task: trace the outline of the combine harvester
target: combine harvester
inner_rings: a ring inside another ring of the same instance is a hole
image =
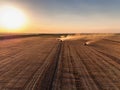
[[[91,43],[89,42],[85,42],[84,45],[87,46]]]

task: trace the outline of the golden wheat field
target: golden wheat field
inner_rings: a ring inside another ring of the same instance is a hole
[[[88,35],[61,35],[60,37],[54,36],[45,37],[41,36],[37,36],[24,38],[20,38],[8,39],[0,40],[0,90],[120,90],[120,35],[108,34],[90,34]]]

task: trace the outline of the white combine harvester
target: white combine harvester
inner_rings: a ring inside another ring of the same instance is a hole
[[[84,44],[85,46],[90,44],[90,42],[85,42]]]

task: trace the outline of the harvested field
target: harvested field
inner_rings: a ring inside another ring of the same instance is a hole
[[[69,39],[62,41],[54,37],[45,38],[41,37],[29,37],[27,38],[12,39],[6,40],[1,40],[0,43],[0,90],[120,90],[120,44],[119,40],[114,39],[115,37],[114,38],[110,38],[108,37],[103,39],[103,38],[88,45],[83,44],[87,41],[84,38],[75,40],[69,40]]]

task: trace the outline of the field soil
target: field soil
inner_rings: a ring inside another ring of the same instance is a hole
[[[83,39],[71,40],[65,40],[61,41],[54,37],[48,37],[50,38],[44,37],[33,37],[23,38],[4,40],[0,40],[0,90],[120,90],[120,41],[120,37],[116,37],[114,36],[113,38],[109,37],[102,39],[96,40],[88,45],[85,45],[86,39],[82,38]]]

